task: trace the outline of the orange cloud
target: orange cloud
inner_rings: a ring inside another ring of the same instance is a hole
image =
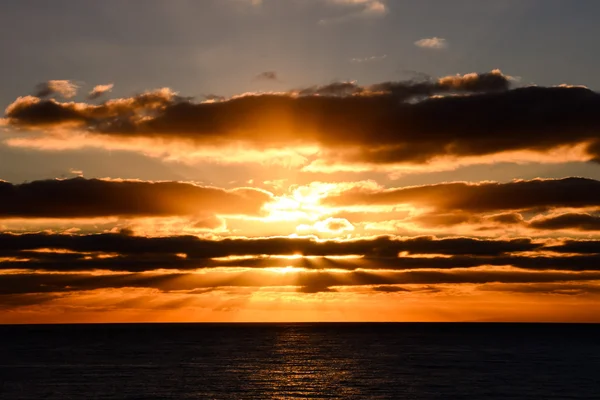
[[[90,91],[88,95],[88,99],[92,100],[100,97],[106,93],[110,92],[114,86],[114,84],[110,83],[112,84],[97,85]]]

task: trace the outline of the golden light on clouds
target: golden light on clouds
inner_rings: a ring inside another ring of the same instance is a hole
[[[491,181],[485,173],[508,164],[522,172],[535,165],[559,168],[568,163],[592,162],[600,158],[597,113],[599,95],[587,88],[571,86],[516,86],[516,79],[497,70],[486,72],[365,85],[349,80],[269,92],[251,92],[226,97],[212,94],[196,101],[167,88],[111,99],[113,84],[102,84],[87,88],[88,99],[77,97],[78,84],[68,81],[48,81],[36,93],[19,97],[6,108],[3,123],[7,148],[54,154],[59,152],[116,151],[124,158],[135,154],[170,173],[177,171],[178,179],[127,179],[116,175],[94,177],[78,165],[69,165],[67,178],[0,183],[0,322],[147,321],[501,321],[598,321],[600,288],[600,182],[593,178],[519,175]],[[325,25],[388,12],[386,1],[329,1],[334,16]],[[283,84],[279,72],[265,69],[258,83]],[[432,38],[421,44],[440,48],[443,39]],[[119,163],[107,172],[126,168]],[[475,164],[485,168],[469,173]]]

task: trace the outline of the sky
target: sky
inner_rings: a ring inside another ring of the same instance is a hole
[[[600,322],[600,81],[596,48],[600,3],[594,1],[524,0],[513,1],[287,0],[66,1],[19,0],[1,2],[0,13],[0,53],[0,215],[0,323],[223,321],[511,321]]]

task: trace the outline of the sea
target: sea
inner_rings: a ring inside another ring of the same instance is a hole
[[[62,325],[0,325],[0,399],[304,399],[600,399],[600,324],[455,323],[277,323],[273,324],[84,324]]]

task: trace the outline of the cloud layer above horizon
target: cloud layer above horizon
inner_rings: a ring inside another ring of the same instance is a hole
[[[85,171],[73,169],[79,177],[13,182],[0,180],[0,309],[4,311],[0,322],[111,320],[256,320],[271,319],[481,320],[598,320],[600,303],[600,181],[590,177],[574,176],[489,180],[482,171],[480,180],[442,179],[431,183],[431,174],[477,165],[559,165],[566,162],[595,163],[600,159],[600,95],[587,87],[521,85],[518,80],[498,70],[364,85],[350,80],[277,91],[257,91],[228,97],[212,94],[197,100],[166,88],[110,99],[114,84],[96,85],[78,94],[84,82],[50,79],[8,104],[0,126],[4,146],[42,153],[73,152],[93,148],[147,156],[165,164],[204,165],[207,181],[125,179],[121,176],[87,177]],[[360,13],[387,13],[385,1],[331,1]],[[283,85],[285,80],[278,71],[268,71],[253,75],[257,85]],[[416,42],[415,46],[436,50],[446,46],[444,39],[434,37]],[[430,174],[429,183],[408,186],[396,183],[409,173],[417,178]],[[252,179],[228,179],[218,176],[229,168],[242,168]],[[381,60],[386,56],[357,59],[353,63]]]

